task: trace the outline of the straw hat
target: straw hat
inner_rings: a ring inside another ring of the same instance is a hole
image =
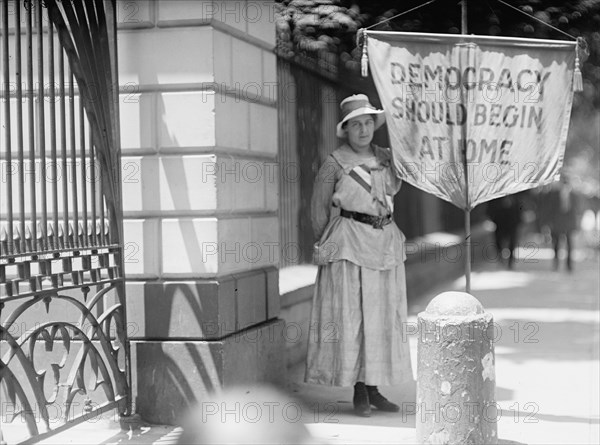
[[[342,120],[337,125],[337,136],[341,138],[345,137],[345,131],[343,128],[344,124],[354,117],[360,116],[366,114],[372,114],[375,122],[374,130],[376,130],[385,123],[385,118],[384,111],[376,109],[373,105],[371,105],[367,96],[363,94],[357,94],[345,98],[340,104],[342,115]]]

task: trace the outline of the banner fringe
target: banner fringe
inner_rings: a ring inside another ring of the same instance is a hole
[[[573,91],[578,92],[583,91],[583,85],[582,76],[580,68],[579,51],[579,40],[576,45],[576,54],[574,71],[573,78]]]
[[[362,46],[361,69],[361,73],[362,77],[368,77],[368,65],[367,42],[367,33],[366,29],[362,29],[363,38],[362,41]]]

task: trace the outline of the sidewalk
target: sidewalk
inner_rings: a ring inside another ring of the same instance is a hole
[[[578,250],[574,273],[552,271],[552,252],[548,249],[531,250],[521,249],[521,260],[511,272],[494,263],[488,263],[473,272],[471,293],[481,301],[486,310],[493,314],[497,329],[495,349],[496,357],[496,398],[500,409],[498,427],[499,443],[546,444],[591,444],[600,442],[599,389],[600,374],[599,363],[599,269],[598,252]],[[292,389],[312,406],[323,406],[332,401],[337,402],[335,415],[325,420],[322,411],[318,422],[306,420],[310,430],[317,438],[334,443],[415,443],[415,416],[374,412],[371,418],[364,419],[351,415],[351,389],[325,389],[294,382]],[[409,308],[409,322],[416,322],[416,317],[438,293],[450,290],[464,290],[464,277],[456,282],[440,286]],[[400,402],[412,399],[414,388],[384,388],[389,399]],[[416,371],[416,335],[410,339],[414,373]],[[300,381],[302,369],[294,369],[295,382]]]
[[[599,358],[600,329],[599,310],[599,260],[597,251],[576,250],[575,270],[571,273],[565,271],[553,272],[550,249],[520,249],[520,260],[511,272],[496,263],[487,263],[472,273],[472,292],[493,315],[497,325],[496,360],[496,399],[501,410],[498,423],[499,443],[536,444],[592,444],[600,442],[599,383],[600,379]],[[291,395],[302,403],[302,421],[319,443],[344,444],[415,444],[415,417],[396,413],[373,413],[371,418],[359,418],[352,414],[352,389],[321,387],[302,383],[303,370],[301,366],[290,370],[287,388]],[[165,444],[176,443],[179,428],[160,426],[148,426],[129,431],[120,431],[113,425],[112,429],[96,425],[83,425],[40,443]],[[416,322],[416,317],[439,292],[464,289],[464,277],[456,282],[443,284],[409,306],[409,322]],[[415,401],[415,385],[402,387],[382,388],[383,393],[397,403]],[[417,339],[415,334],[410,339],[413,369],[416,373],[416,353]]]

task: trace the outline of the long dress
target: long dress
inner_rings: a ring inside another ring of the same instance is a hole
[[[380,228],[339,215],[340,209],[376,216],[389,215],[393,210],[393,197],[400,189],[401,181],[396,178],[391,163],[391,153],[389,149],[373,146],[375,155],[368,159],[358,156],[346,143],[336,150],[326,159],[317,176],[311,204],[313,228],[318,241],[315,247],[315,261],[319,266],[313,298],[305,379],[309,383],[337,386],[353,386],[358,380],[370,385],[394,385],[413,378],[406,327],[407,315],[405,268],[405,237],[394,222]]]

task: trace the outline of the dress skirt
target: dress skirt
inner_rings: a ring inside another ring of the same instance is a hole
[[[352,386],[359,380],[368,385],[394,385],[413,379],[407,334],[407,311],[405,269],[403,261],[389,270],[375,270],[360,266],[346,260],[338,260],[319,267],[314,294],[308,342],[308,351],[305,381],[309,383],[336,386]]]

